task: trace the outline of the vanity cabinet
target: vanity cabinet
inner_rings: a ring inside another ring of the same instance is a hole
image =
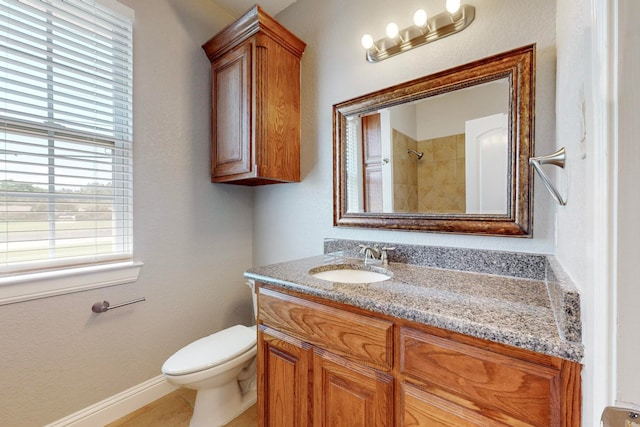
[[[581,398],[580,393],[580,364],[566,360],[374,313],[355,307],[258,283],[258,425],[266,426],[501,426],[580,427]]]
[[[305,422],[318,426],[380,427],[393,425],[393,397],[392,354],[393,326],[391,322],[342,310],[297,297],[262,288],[259,292],[259,328],[258,351],[262,357],[258,357],[258,415],[261,426],[279,427],[309,425]],[[287,413],[287,417],[273,417],[274,399],[279,399],[281,387],[295,394],[287,400],[280,400],[291,406],[289,410],[275,409],[277,413]],[[278,330],[280,341],[292,342],[296,349],[310,348],[304,353],[305,363],[301,364],[297,351],[287,346],[274,347],[270,337],[274,336],[274,330]],[[306,376],[309,387],[306,394],[295,395],[296,391],[303,392],[304,375],[286,374],[286,378],[295,378],[294,381],[283,380],[283,372],[295,372],[294,366],[307,366]],[[280,358],[266,354],[276,348],[281,350],[279,355],[289,360],[288,371]],[[301,413],[307,407],[310,419],[302,420],[302,415],[294,412],[299,409]]]
[[[434,328],[427,327],[420,330],[405,326],[399,326],[399,346],[398,377],[400,381],[400,408],[403,425],[512,426],[580,426],[580,365],[561,359],[489,343]]]
[[[259,6],[255,6],[243,16],[205,43],[203,47],[211,63],[211,181],[248,185],[258,185],[300,181],[300,60],[306,45],[262,10]]]

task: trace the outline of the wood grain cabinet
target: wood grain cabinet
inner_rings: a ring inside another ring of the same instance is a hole
[[[211,181],[247,185],[259,185],[300,181],[300,60],[306,45],[262,10],[259,6],[255,6],[244,15],[205,43],[203,47],[211,63]]]
[[[258,345],[259,349],[258,358],[262,367],[258,379],[262,391],[260,400],[261,410],[261,426],[296,427],[305,427],[311,425],[311,403],[309,399],[312,394],[310,375],[313,361],[311,346],[299,340],[268,328],[263,328],[259,334]]]
[[[258,284],[259,325],[258,390],[258,417],[260,426],[295,426],[352,427],[363,426],[496,427],[500,426],[537,427],[579,427],[581,421],[580,364],[562,359],[467,336],[433,327],[380,315],[346,305]]]

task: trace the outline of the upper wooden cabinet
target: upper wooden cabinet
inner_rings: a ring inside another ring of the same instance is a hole
[[[300,60],[306,45],[262,10],[259,6],[255,6],[244,15],[204,44],[203,48],[211,62],[211,181],[247,185],[259,185],[300,181]]]

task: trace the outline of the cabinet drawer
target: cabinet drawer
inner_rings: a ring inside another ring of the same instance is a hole
[[[481,414],[456,403],[447,400],[408,384],[401,383],[400,409],[401,425],[415,427],[421,426],[428,427],[496,427],[523,426],[516,420],[508,419],[504,422],[488,418]]]
[[[477,405],[480,412],[497,410],[522,421],[524,425],[541,426],[560,425],[561,378],[559,370],[518,359],[429,334],[409,328],[403,327],[400,332],[400,373],[409,381],[441,389],[451,394],[473,402]]]
[[[260,287],[258,296],[259,306],[259,321],[264,324],[322,348],[350,359],[358,360],[366,364],[385,370],[390,370],[392,366],[393,323],[372,317],[357,314],[266,289]]]

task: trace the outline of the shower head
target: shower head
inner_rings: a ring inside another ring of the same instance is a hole
[[[418,160],[419,160],[423,157],[424,153],[422,152],[418,152],[414,150],[410,149],[408,149],[408,153],[415,155]]]

